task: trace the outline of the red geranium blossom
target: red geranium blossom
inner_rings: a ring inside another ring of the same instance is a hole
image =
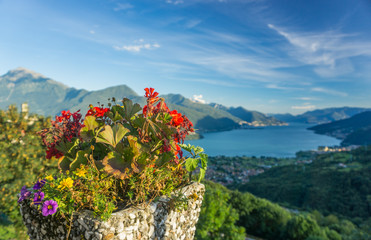
[[[96,117],[102,117],[106,114],[104,113],[111,111],[109,110],[111,109],[107,108],[94,107],[90,109],[89,110],[85,116],[89,116],[92,115]]]

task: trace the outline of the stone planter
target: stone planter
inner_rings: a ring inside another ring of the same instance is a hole
[[[180,190],[188,199],[188,206],[187,210],[177,211],[173,208],[169,198],[163,197],[142,209],[134,207],[124,209],[113,213],[108,221],[102,221],[93,217],[90,211],[85,211],[74,216],[73,223],[68,239],[75,240],[79,239],[104,240],[114,240],[118,239],[122,240],[171,239],[193,239],[195,232],[205,189],[203,184],[193,183]],[[26,200],[20,203],[20,209],[24,223],[28,229],[28,233],[31,240],[36,239],[44,240],[53,239],[67,239],[69,222],[62,222],[59,218],[52,216],[43,217],[35,206],[30,206],[30,200]]]

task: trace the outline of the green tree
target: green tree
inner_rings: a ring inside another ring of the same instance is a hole
[[[203,201],[203,203],[199,219],[197,226],[196,237],[197,240],[203,239],[208,240],[219,239],[234,240],[245,239],[244,228],[236,226],[236,222],[239,217],[237,212],[228,202],[230,196],[227,189],[220,185],[215,183],[209,182],[205,182],[206,190]]]
[[[35,133],[49,125],[50,121],[49,119],[35,115],[26,118],[23,114],[19,113],[14,106],[10,106],[7,111],[0,111],[0,201],[0,214],[4,214],[8,220],[12,222],[15,226],[8,226],[1,224],[3,226],[1,231],[9,234],[13,233],[13,227],[17,228],[16,233],[20,236],[25,233],[17,202],[18,198],[17,196],[20,190],[23,185],[32,186],[32,184],[42,172],[49,171],[56,171],[56,163],[50,160],[46,160],[45,155],[45,150],[41,144],[41,140]]]
[[[231,193],[231,199],[230,201],[233,207],[236,209],[240,216],[238,223],[238,225],[243,226],[247,232],[251,234],[269,239],[277,239],[281,234],[282,228],[283,230],[287,222],[291,217],[289,212],[281,207],[266,200],[258,198],[248,193],[243,193],[235,191]]]
[[[298,215],[289,220],[286,226],[285,232],[283,234],[284,239],[301,240],[305,240],[309,237],[314,238],[316,235],[316,237],[320,237],[323,239],[327,239],[325,235],[321,230],[322,229],[318,226],[317,222],[310,217],[301,215]]]

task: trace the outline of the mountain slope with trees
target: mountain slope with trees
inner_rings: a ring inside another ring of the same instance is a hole
[[[365,221],[370,220],[371,212],[371,151],[370,147],[361,147],[348,153],[342,153],[342,152],[317,155],[310,164],[291,165],[279,167],[275,167],[266,171],[262,174],[252,177],[249,182],[239,187],[239,190],[250,192],[260,197],[266,198],[272,201],[308,210],[317,210],[326,214],[336,214],[357,221]]]
[[[347,119],[336,121],[330,123],[318,125],[308,129],[312,130],[318,134],[322,134],[338,138],[343,140],[342,145],[358,145],[371,144],[371,111],[367,111],[355,115]]]

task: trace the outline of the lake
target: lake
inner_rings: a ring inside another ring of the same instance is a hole
[[[288,126],[272,126],[259,129],[238,129],[230,131],[207,133],[203,134],[204,138],[199,140],[185,141],[188,143],[200,146],[204,148],[206,153],[210,156],[224,155],[227,156],[260,156],[283,157],[294,157],[296,152],[303,150],[316,150],[318,146],[330,146],[339,145],[341,141],[337,139],[323,135],[316,134],[312,131],[306,129],[313,125],[292,123]]]

